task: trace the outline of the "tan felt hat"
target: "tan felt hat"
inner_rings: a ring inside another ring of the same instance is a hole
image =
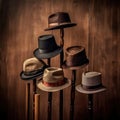
[[[44,72],[42,81],[40,81],[37,85],[38,88],[44,91],[53,92],[58,91],[70,86],[71,85],[71,81],[64,77],[64,74],[62,68],[54,67],[49,67],[47,68],[46,68]]]

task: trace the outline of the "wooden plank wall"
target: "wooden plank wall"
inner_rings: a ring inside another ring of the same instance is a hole
[[[59,11],[63,11],[68,12],[70,16],[72,21],[77,23],[77,26],[72,28],[65,28],[65,45],[64,49],[70,46],[75,45],[81,45],[85,47],[87,55],[90,61],[90,63],[87,68],[87,70],[92,71],[98,71],[102,73],[103,77],[103,83],[107,88],[106,92],[94,95],[94,116],[95,120],[113,120],[120,119],[120,93],[119,95],[120,87],[120,23],[120,18],[119,5],[117,0],[19,0],[21,1],[13,0],[0,0],[0,113],[4,120],[25,120],[25,82],[20,79],[19,75],[22,69],[22,64],[24,60],[28,58],[33,57],[33,50],[38,47],[38,36],[45,34],[54,34],[58,45],[60,40],[59,34],[59,30],[46,32],[44,30],[47,26],[47,19],[50,14]],[[75,120],[88,120],[87,111],[87,96],[76,91],[75,108]],[[47,93],[40,90],[40,120],[47,120]],[[70,94],[70,87],[64,90],[64,120],[69,120]],[[59,116],[59,105],[59,92],[53,93],[53,111],[52,109],[53,116],[52,120],[58,120]],[[80,84],[81,80],[81,74],[84,70],[77,70],[77,79],[76,84]],[[52,59],[52,66],[58,66],[59,56],[57,56]],[[66,77],[71,78],[71,71],[67,70],[64,70]],[[32,107],[30,107],[31,112]],[[32,81],[29,82],[32,83]]]

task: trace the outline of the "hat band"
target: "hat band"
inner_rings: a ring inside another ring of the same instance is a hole
[[[44,66],[37,70],[27,72],[25,70],[24,73],[26,76],[34,75],[40,73],[42,74],[44,70],[44,69],[48,67],[46,64],[45,66]]]
[[[57,87],[62,85],[65,84],[65,80],[64,79],[55,83],[49,83],[43,80],[42,82],[45,86],[50,87]]]
[[[102,84],[101,84],[94,86],[86,86],[82,84],[83,89],[89,90],[98,88],[102,86]]]
[[[42,53],[48,53],[54,51],[56,49],[50,50],[46,49],[46,50],[39,49],[39,52]]]
[[[50,23],[49,26],[54,26],[67,24],[72,22],[64,22],[62,23]]]

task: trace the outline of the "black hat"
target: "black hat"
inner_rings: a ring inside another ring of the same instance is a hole
[[[55,41],[55,39],[53,35],[41,35],[43,36],[39,36],[38,41],[38,47],[40,47],[35,50],[34,51],[33,53],[35,57],[37,57],[39,59],[45,59],[53,57],[57,55],[62,51],[62,47],[58,46]]]
[[[48,31],[46,30],[51,30],[63,28],[72,27],[76,25],[76,23],[71,23],[71,21],[68,13],[64,12],[56,12],[58,13],[51,14],[48,18],[48,28],[44,30]]]

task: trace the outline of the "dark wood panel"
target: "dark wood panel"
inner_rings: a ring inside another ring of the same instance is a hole
[[[60,45],[60,35],[59,30],[53,31],[44,31],[44,29],[48,27],[48,16],[52,13],[59,11],[63,11],[68,12],[71,18],[71,21],[77,23],[77,26],[72,28],[65,28],[65,43],[64,50],[68,47],[74,45],[81,45],[85,47],[87,55],[90,61],[90,63],[86,69],[82,69],[77,71],[76,81],[76,85],[81,83],[81,76],[82,72],[86,70],[93,71],[98,71],[102,73],[103,77],[103,83],[107,88],[106,92],[94,95],[94,115],[95,119],[99,120],[103,120],[114,119],[120,118],[120,94],[119,96],[120,84],[119,80],[120,78],[120,43],[119,39],[120,27],[120,16],[118,2],[117,0],[65,0],[23,0],[19,1],[13,0],[1,0],[0,3],[0,68],[0,112],[4,117],[5,120],[25,120],[25,82],[20,79],[19,75],[22,69],[22,64],[24,60],[28,58],[33,57],[33,50],[38,47],[38,36],[51,33],[55,35],[56,41]],[[86,120],[88,119],[87,114],[87,96],[76,91],[75,102],[75,120],[80,120],[78,119]],[[47,120],[47,93],[39,90],[40,96],[40,120]],[[64,90],[64,111],[63,115],[65,120],[69,120],[70,98],[70,87]],[[57,93],[53,93],[53,106],[52,114],[53,120],[58,120],[59,116],[59,92],[55,92]],[[55,56],[57,57],[52,58],[52,66],[58,66],[59,56]],[[65,76],[71,79],[71,70],[64,70]],[[32,119],[32,104],[30,107],[31,114],[30,117]],[[31,88],[31,95],[32,93],[32,86]],[[32,96],[30,101],[32,103]],[[30,83],[32,84],[32,80]]]

